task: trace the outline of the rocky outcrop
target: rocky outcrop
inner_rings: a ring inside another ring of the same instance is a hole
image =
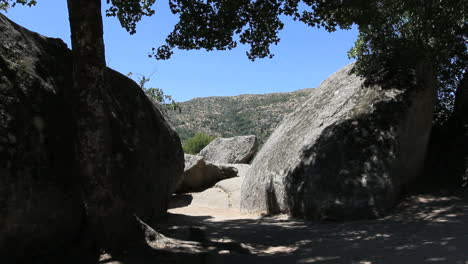
[[[409,182],[420,173],[426,153],[426,148],[431,126],[435,88],[430,67],[420,67],[417,74],[418,78],[414,88],[400,87],[384,90],[380,87],[363,87],[363,80],[355,75],[351,74],[352,65],[348,65],[325,80],[306,102],[294,112],[285,118],[256,156],[242,186],[241,197],[241,208],[243,212],[264,212],[275,213],[282,212],[311,219],[333,219],[338,220],[377,217],[383,215],[396,203],[402,186]]]
[[[216,183],[222,180],[230,178],[237,176],[238,170],[234,167],[227,164],[218,164],[206,162],[203,157],[189,154],[185,154],[185,167],[183,175],[182,180],[176,189],[177,192],[199,192],[211,187]]]
[[[250,165],[244,164],[230,164],[238,169],[238,177],[235,177],[219,181],[213,187],[206,190],[202,192],[196,193],[191,193],[191,199],[190,204],[194,206],[221,209],[230,209],[238,211],[240,209],[241,191],[241,186],[244,179],[245,174],[250,167]],[[176,200],[184,199],[184,197],[178,197],[176,196],[172,198]]]
[[[231,166],[237,169],[238,173],[237,174],[238,177],[243,178],[245,177],[250,169],[251,165],[247,164],[229,164],[229,166]]]
[[[86,210],[81,194],[87,191],[81,187],[74,147],[75,129],[69,96],[72,85],[72,69],[71,52],[61,40],[47,38],[18,26],[0,14],[0,257],[6,263],[18,263],[32,259],[40,262],[40,257],[62,254],[73,248],[86,228]],[[183,170],[183,154],[178,136],[167,124],[161,114],[151,103],[137,84],[115,71],[108,69],[106,75],[109,86],[108,94],[110,101],[108,107],[112,134],[108,136],[112,143],[113,161],[112,172],[115,176],[111,189],[112,195],[119,196],[128,203],[124,205],[143,221],[152,221],[166,212],[169,190]]]
[[[217,163],[235,164],[238,163],[249,163],[255,154],[257,147],[257,141],[256,136],[252,135],[247,136],[240,136],[228,138],[218,138],[214,140],[204,148],[200,152],[198,155],[202,156],[207,161]]]

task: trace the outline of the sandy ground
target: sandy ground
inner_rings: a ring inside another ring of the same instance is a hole
[[[179,263],[309,263],[440,263],[468,264],[468,192],[461,191],[456,194],[420,195],[409,196],[397,207],[391,215],[381,219],[341,223],[319,222],[311,222],[289,218],[283,215],[271,217],[239,214],[237,210],[209,208],[191,205],[187,197],[179,197],[174,201],[167,217],[157,224],[157,230],[166,237],[165,243],[153,245],[153,258],[129,259],[114,260],[110,257],[102,259],[101,263],[124,264]]]

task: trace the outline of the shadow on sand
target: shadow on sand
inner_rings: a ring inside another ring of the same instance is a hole
[[[393,214],[384,218],[343,223],[325,222],[310,222],[278,216],[253,219],[216,220],[211,216],[194,216],[179,214],[170,214],[158,224],[158,231],[176,243],[172,247],[152,249],[152,258],[133,259],[105,260],[100,263],[146,264],[151,263],[273,263],[455,263],[468,264],[468,196],[465,190],[454,195],[415,195],[408,197],[395,209]],[[146,254],[131,254],[142,256]]]

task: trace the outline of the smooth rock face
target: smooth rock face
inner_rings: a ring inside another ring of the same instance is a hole
[[[218,138],[214,140],[204,148],[200,152],[198,155],[202,156],[207,161],[217,163],[233,164],[240,163],[249,163],[255,154],[257,147],[257,141],[256,136],[252,135],[247,136],[240,136],[229,138]]]
[[[74,124],[69,97],[72,84],[72,61],[71,52],[61,40],[47,38],[18,26],[0,14],[0,256],[10,264],[29,259],[64,253],[78,240],[83,231],[86,215],[81,197],[80,182],[74,147]],[[124,197],[128,207],[143,221],[151,221],[166,212],[169,188],[175,184],[176,178],[183,170],[183,154],[178,136],[167,124],[136,83],[109,68],[106,74],[109,85],[110,103],[108,107],[111,116],[113,156],[115,180],[112,194]]]
[[[207,162],[200,156],[185,154],[185,167],[182,180],[177,188],[176,192],[195,192],[202,191],[212,186],[219,181],[237,176],[238,170],[234,167],[227,164],[218,164]]]
[[[430,68],[420,67],[418,74],[420,78],[417,90],[404,91],[395,89],[383,90],[379,87],[362,87],[363,80],[349,72],[354,65],[348,65],[324,81],[311,98],[294,112],[285,118],[256,156],[242,186],[241,197],[241,211],[246,212],[286,213],[296,216],[312,219],[332,219],[336,220],[355,219],[381,216],[396,203],[402,186],[410,181],[420,173],[425,156],[428,137],[430,133],[435,92]]]
[[[192,199],[191,204],[196,206],[200,206],[210,208],[227,209],[231,209],[240,210],[240,197],[242,181],[244,180],[244,173],[249,170],[250,165],[244,164],[231,164],[238,169],[238,177],[231,178],[220,181],[211,188],[199,193],[192,193]]]
[[[230,204],[229,197],[225,192],[218,188],[210,188],[206,190],[205,191],[196,193],[192,193],[192,200],[191,205],[209,208],[226,209],[230,207]]]
[[[229,164],[229,166],[235,167],[238,171],[238,172],[237,176],[242,178],[243,179],[247,174],[251,166],[252,165],[246,164]]]

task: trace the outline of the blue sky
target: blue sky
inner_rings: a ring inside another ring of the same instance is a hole
[[[177,51],[169,61],[158,61],[147,56],[152,47],[157,47],[164,43],[164,39],[178,19],[169,11],[167,0],[159,0],[156,6],[156,14],[152,17],[146,17],[138,24],[136,35],[130,35],[123,29],[115,18],[104,18],[104,31],[107,65],[125,74],[131,72],[148,76],[154,72],[147,87],[159,87],[179,101],[184,101],[195,97],[216,96],[294,91],[299,89],[316,87],[332,73],[351,62],[347,57],[347,51],[352,47],[357,35],[357,30],[341,31],[332,33],[308,27],[299,22],[285,21],[285,28],[280,34],[281,42],[272,49],[275,55],[274,59],[262,59],[251,62],[245,54],[247,47],[240,45],[237,49],[229,51]],[[6,15],[15,22],[31,30],[46,36],[61,38],[71,47],[66,0],[38,0],[37,6],[32,8],[18,6],[8,11]]]

